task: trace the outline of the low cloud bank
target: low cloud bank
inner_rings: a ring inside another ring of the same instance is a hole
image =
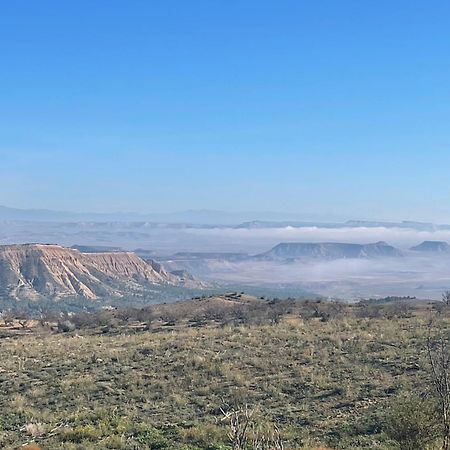
[[[328,296],[349,299],[391,296],[389,295],[412,296],[419,298],[439,299],[443,291],[450,289],[450,256],[433,257],[428,255],[417,257],[370,259],[343,259],[331,261],[282,263],[270,261],[248,261],[232,264],[228,262],[223,264],[217,263],[211,266],[207,277],[211,279],[232,282],[267,285],[275,285],[280,284],[301,286],[307,290]]]
[[[119,223],[81,223],[59,224],[12,223],[2,222],[0,226],[0,244],[35,242],[57,243],[68,246],[75,245],[96,245],[120,247],[131,250],[141,248],[151,250],[154,257],[171,255],[178,252],[240,252],[254,254],[265,252],[281,242],[327,242],[366,243],[385,241],[404,250],[425,240],[440,240],[450,242],[450,230],[422,231],[413,229],[377,227],[339,228],[306,227],[262,228],[247,229],[239,228],[191,228],[137,227],[133,224]],[[299,284],[307,290],[334,297],[349,298],[394,295],[411,295],[423,298],[439,298],[443,290],[450,289],[450,256],[417,253],[405,251],[407,256],[398,258],[321,261],[299,262],[291,263],[248,260],[240,262],[232,261],[194,261],[187,269],[213,280],[259,284]]]

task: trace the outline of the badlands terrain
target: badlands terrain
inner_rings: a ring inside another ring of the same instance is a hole
[[[155,286],[174,286],[194,288],[202,288],[202,284],[180,270],[170,274],[161,264],[151,260],[145,261],[132,252],[95,252],[83,253],[76,249],[67,248],[57,245],[31,244],[0,246],[0,298],[24,300],[57,299],[72,297],[80,297],[91,300],[103,298],[145,295],[145,290]]]

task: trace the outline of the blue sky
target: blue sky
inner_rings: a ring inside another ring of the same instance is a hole
[[[47,1],[19,0],[0,4],[0,204],[17,207],[106,212],[116,211],[163,212],[192,209],[285,211],[354,218],[420,219],[450,222],[450,3],[443,1],[229,1]]]

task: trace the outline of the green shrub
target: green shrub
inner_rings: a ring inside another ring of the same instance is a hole
[[[101,438],[101,434],[97,427],[90,425],[81,426],[65,431],[62,436],[62,440],[77,443],[81,443],[84,441],[96,441]]]
[[[153,427],[149,426],[148,427],[144,427],[139,430],[134,437],[137,442],[141,444],[147,445],[149,449],[154,450],[160,450],[169,449],[170,445],[168,441],[161,431]]]
[[[386,416],[384,429],[389,438],[402,450],[422,450],[436,448],[435,445],[440,435],[440,425],[437,413],[436,401],[415,396],[401,396],[394,401],[388,410]]]

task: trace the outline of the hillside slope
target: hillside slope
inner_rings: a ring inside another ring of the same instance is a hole
[[[161,285],[184,286],[185,278],[167,272],[163,266],[153,261],[146,262],[133,253],[127,252],[82,253],[77,250],[55,245],[33,244],[0,246],[0,297],[17,299],[36,300],[41,298],[81,297],[93,300],[104,297],[121,297],[128,294],[141,292],[147,287],[153,285]],[[191,280],[191,285],[196,282]]]

